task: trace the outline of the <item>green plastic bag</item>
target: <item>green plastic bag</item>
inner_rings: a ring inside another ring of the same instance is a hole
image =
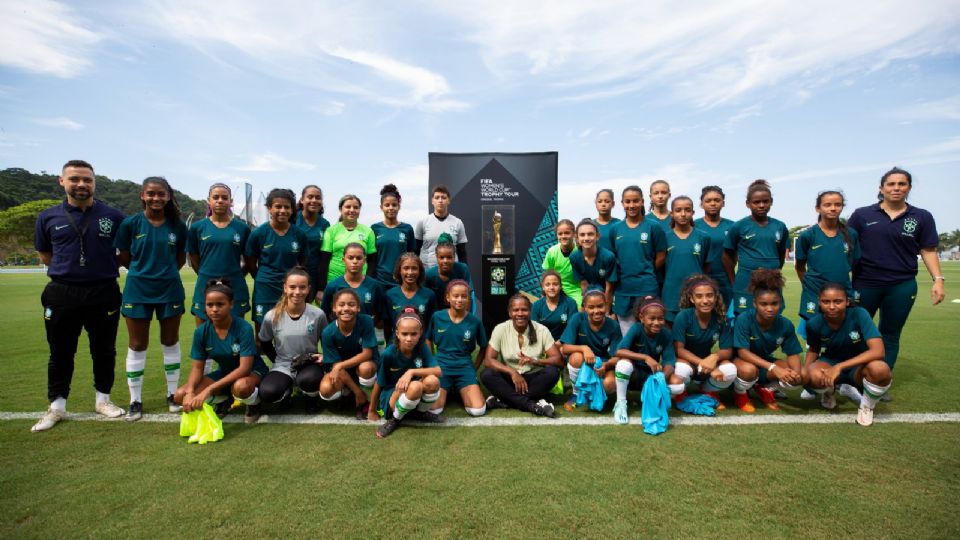
[[[204,444],[221,440],[224,436],[222,422],[210,404],[204,403],[201,410],[196,410],[182,414],[180,428],[180,436],[184,437],[188,437],[188,443],[195,443]]]
[[[550,393],[554,395],[563,395],[564,391],[563,378],[562,373],[560,373],[557,382],[551,390]]]

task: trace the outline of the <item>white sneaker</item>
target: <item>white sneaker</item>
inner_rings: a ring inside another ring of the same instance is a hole
[[[810,391],[805,388],[804,388],[800,394],[800,398],[803,400],[814,400],[816,397],[816,393]]]
[[[627,424],[629,420],[628,419],[627,400],[617,400],[614,407],[614,417],[616,422],[620,424]]]
[[[117,406],[109,400],[101,402],[97,402],[95,408],[96,412],[108,418],[118,418],[126,413],[123,409]]]
[[[859,391],[854,387],[848,384],[841,384],[839,388],[839,393],[855,404],[860,405],[862,396]]]
[[[59,421],[64,420],[67,416],[66,411],[63,411],[50,407],[36,424],[32,426],[31,431],[34,432],[39,432],[48,430],[55,426]]]
[[[831,389],[824,392],[821,396],[821,400],[820,402],[822,407],[831,410],[836,408],[837,404],[835,392]]]
[[[550,418],[555,418],[556,416],[555,408],[553,404],[549,402],[544,399],[540,399],[537,403],[541,406],[546,416]]]
[[[863,405],[861,405],[858,410],[856,421],[859,425],[864,426],[870,426],[873,422],[874,410]]]
[[[168,406],[168,411],[171,413],[178,413],[182,412],[182,406],[177,404],[174,399],[173,393],[167,396],[166,402]]]

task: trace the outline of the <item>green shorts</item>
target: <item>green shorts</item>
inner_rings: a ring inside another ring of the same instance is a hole
[[[471,364],[470,366],[456,367],[442,367],[442,374],[440,378],[440,387],[448,391],[458,391],[471,385],[480,385],[476,375],[476,371]]]
[[[133,319],[140,319],[151,320],[156,314],[156,320],[164,320],[179,315],[183,314],[185,310],[183,301],[172,303],[122,303],[121,314],[125,317]]]
[[[252,375],[256,375],[262,379],[269,373],[270,369],[261,358],[255,357],[251,373]],[[228,374],[231,371],[224,372],[219,367],[208,374],[206,376],[215,382],[218,381]]]

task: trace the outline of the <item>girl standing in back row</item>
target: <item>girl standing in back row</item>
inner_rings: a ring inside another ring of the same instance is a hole
[[[407,223],[400,222],[398,218],[401,202],[401,196],[395,185],[387,184],[381,190],[380,208],[384,217],[383,221],[376,223],[371,226],[376,238],[377,266],[374,276],[378,280],[385,291],[399,284],[394,278],[396,263],[402,254],[416,251],[416,241],[413,227]]]
[[[325,231],[330,227],[329,221],[323,217],[324,210],[322,189],[315,185],[307,185],[302,191],[293,222],[306,236],[306,269],[310,276],[311,286],[308,302],[312,303],[319,292],[316,276],[319,270],[320,251]]]
[[[653,221],[644,221],[643,195],[639,186],[629,186],[623,190],[621,203],[625,212],[625,219],[617,224],[613,230],[613,253],[617,257],[619,281],[615,287],[613,313],[617,316],[622,334],[626,334],[635,321],[634,315],[636,304],[644,296],[659,296],[659,287],[656,272],[663,267],[667,247],[664,230]]]
[[[704,213],[703,217],[694,221],[694,227],[704,232],[710,237],[713,248],[709,257],[709,268],[706,274],[717,282],[725,307],[729,306],[732,299],[732,287],[723,265],[724,243],[728,231],[733,225],[733,221],[720,215],[725,203],[725,194],[719,186],[707,186],[702,189],[700,200]]]
[[[607,248],[605,249],[612,251],[612,243],[611,230],[613,226],[621,220],[612,216],[612,211],[615,206],[613,190],[605,188],[600,190],[596,195],[595,200],[595,205],[598,215],[594,220],[597,226],[598,232],[597,246]]]

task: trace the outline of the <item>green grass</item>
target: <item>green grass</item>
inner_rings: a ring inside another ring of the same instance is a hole
[[[645,436],[637,426],[574,427],[403,428],[385,442],[374,439],[373,426],[227,425],[224,441],[198,448],[177,437],[174,424],[68,421],[43,435],[28,432],[32,421],[0,421],[0,537],[129,537],[334,535],[351,538],[414,535],[428,537],[726,537],[750,534],[779,537],[809,536],[954,537],[960,534],[960,454],[956,449],[960,424],[878,424],[866,430],[853,424],[677,427],[658,437]],[[960,327],[960,303],[960,264],[944,264],[949,296],[942,306],[931,307],[925,281],[905,331],[890,404],[880,406],[878,412],[960,412],[955,334]],[[47,354],[39,301],[44,275],[0,275],[5,383],[0,396],[0,411],[44,410]],[[92,375],[84,337],[81,342],[69,409],[78,413],[93,409]],[[144,395],[147,412],[164,412],[164,380],[156,334],[152,338]],[[775,415],[829,414],[813,403],[792,399]],[[115,402],[128,400],[122,372],[126,332],[121,322]],[[794,319],[799,289],[794,276],[785,293]],[[180,334],[185,359],[191,339],[192,321],[185,317]],[[185,289],[192,291],[194,276],[184,271]],[[851,405],[841,398],[841,411],[853,412]],[[463,415],[456,404],[449,406],[450,415]]]

